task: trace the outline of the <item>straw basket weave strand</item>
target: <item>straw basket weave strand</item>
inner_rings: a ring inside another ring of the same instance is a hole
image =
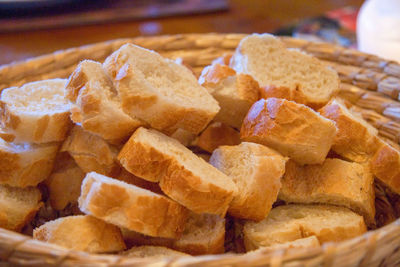
[[[118,255],[97,255],[74,251],[34,240],[27,236],[2,229],[0,229],[0,259],[11,264],[54,266],[64,265],[83,266],[97,265],[112,266],[142,266],[147,263],[156,266],[268,266],[274,267],[289,266],[400,266],[400,219],[380,228],[345,242],[324,244],[321,248],[305,249],[272,249],[266,248],[247,254],[234,254],[214,255],[165,259],[141,259]],[[378,129],[381,136],[388,140],[394,147],[399,148],[400,136],[400,103],[398,102],[400,90],[400,64],[339,46],[323,43],[315,43],[287,37],[281,38],[288,47],[300,49],[319,58],[338,71],[341,81],[340,96],[353,104],[366,120]],[[8,87],[21,85],[27,82],[51,78],[67,78],[79,62],[84,59],[103,61],[106,57],[125,43],[130,42],[154,50],[169,58],[181,58],[185,64],[190,66],[197,75],[214,59],[226,53],[232,53],[245,34],[190,34],[184,35],[145,37],[115,40],[61,51],[24,61],[0,66],[0,90]]]

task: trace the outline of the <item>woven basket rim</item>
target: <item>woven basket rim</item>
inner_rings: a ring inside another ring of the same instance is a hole
[[[287,262],[294,266],[301,266],[300,263],[311,262],[319,260],[327,266],[335,262],[334,258],[340,253],[353,250],[361,253],[359,263],[372,261],[375,253],[377,241],[388,240],[392,242],[390,238],[400,239],[400,219],[397,220],[383,227],[368,232],[363,235],[337,243],[327,243],[316,249],[277,248],[277,249],[266,248],[250,254],[227,254],[167,259],[137,259],[115,255],[100,255],[70,250],[54,245],[35,240],[30,237],[0,228],[0,259],[7,261],[30,264],[34,263],[43,264],[51,262],[53,264],[104,264],[108,265],[151,264],[181,266],[189,266],[201,264],[206,266],[246,264],[284,266]],[[167,54],[182,51],[186,49],[197,50],[198,56],[202,53],[214,55],[234,48],[238,41],[248,34],[224,34],[208,33],[206,34],[183,34],[119,39],[57,51],[53,53],[21,61],[14,62],[0,66],[0,85],[6,84],[12,78],[18,81],[24,77],[23,73],[37,72],[38,77],[47,73],[40,73],[40,67],[44,66],[50,69],[62,58],[73,57],[63,65],[57,65],[60,70],[70,70],[75,64],[74,60],[78,60],[94,51],[98,54],[98,59],[102,58],[126,42],[132,42]],[[394,62],[383,59],[357,51],[328,44],[322,43],[309,45],[313,49],[319,48],[318,53],[321,53],[321,48],[328,49],[330,54],[334,54],[337,58],[344,54],[371,60],[377,63],[385,74],[384,78],[396,74],[398,64]],[[296,48],[302,48],[307,45],[301,40],[284,36],[283,41],[295,43]],[[192,67],[202,67],[207,60],[203,61],[188,53],[187,58],[193,62]],[[391,90],[386,96],[397,97]],[[356,63],[351,66],[365,67]],[[357,79],[355,74],[353,80]]]

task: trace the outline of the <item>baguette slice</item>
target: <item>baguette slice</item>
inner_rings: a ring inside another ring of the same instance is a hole
[[[331,149],[346,159],[357,162],[363,162],[367,161],[371,158],[378,148],[379,144],[377,136],[378,131],[364,120],[357,114],[351,112],[339,99],[334,99],[321,109],[319,111],[321,115],[335,122],[338,131]]]
[[[285,167],[286,159],[277,152],[269,148],[258,144],[244,142],[236,146],[222,146],[215,150],[211,156],[210,163],[215,167],[230,177],[240,190],[236,192],[227,212],[234,217],[259,221],[265,218],[268,214],[277,198],[281,185],[281,178],[285,172]]]
[[[182,235],[179,239],[157,238],[143,235],[135,232],[122,229],[123,236],[126,243],[136,246],[141,245],[164,246],[193,255],[218,254],[224,252],[225,226],[225,219],[218,216],[218,215],[190,213],[189,217]]]
[[[217,101],[208,93],[206,89],[199,85],[194,75],[185,67],[161,56],[155,52],[140,47],[132,44],[126,44],[106,59],[104,65],[111,77],[115,79],[116,86],[122,102],[122,108],[130,115],[138,118],[150,124],[151,127],[169,134],[181,128],[197,135],[205,127],[219,111],[219,107]]]
[[[119,167],[117,161],[118,148],[108,143],[101,137],[83,129],[80,125],[75,125],[71,131],[68,137],[62,145],[61,151],[66,151],[72,156],[79,167],[86,173],[93,171],[105,175],[111,175],[119,171]]]
[[[83,251],[91,253],[96,253],[115,252],[123,250],[126,248],[119,228],[115,226],[102,221],[91,216],[77,215],[79,216],[69,216],[50,221],[35,229],[33,233],[33,238],[42,241],[55,244],[70,249]]]
[[[336,132],[336,128],[333,122],[321,116],[316,112],[305,106],[288,100],[275,98],[260,99],[251,107],[243,123],[241,130],[241,136],[242,140],[262,144],[270,147],[276,150],[285,156],[288,156],[300,164],[318,164],[323,162],[327,155],[333,142]]]
[[[123,112],[118,95],[112,81],[102,67],[100,63],[88,60],[82,61],[71,75],[66,86],[66,97],[72,102],[71,115],[72,120],[76,123],[81,123],[84,129],[100,136],[105,139],[116,143],[130,136],[137,127],[143,125],[143,122],[134,117],[131,117]]]
[[[316,236],[321,244],[332,241],[336,242],[348,239],[365,233],[367,229],[362,216],[342,207],[319,205],[287,205],[285,206],[279,206],[271,210],[267,218],[260,222],[253,222],[249,221],[245,223],[243,230],[245,246],[248,251],[256,249],[260,247],[284,243],[311,236]]]
[[[226,124],[219,122],[214,122],[207,126],[207,127],[200,135],[195,143],[198,147],[210,153],[220,146],[227,145],[238,145],[241,141],[239,132],[234,129]]]
[[[139,128],[131,137],[119,153],[118,158],[122,166],[127,170],[135,175],[152,182],[160,181],[160,186],[163,192],[171,198],[191,210],[198,213],[209,213],[221,215],[225,215],[233,194],[236,190],[236,187],[230,178],[197,156],[187,148],[174,139],[154,130],[150,130],[143,128]]]
[[[150,257],[154,258],[177,257],[190,256],[190,255],[164,247],[158,246],[136,246],[138,247],[133,247],[130,249],[121,253],[121,255],[133,257],[144,258]]]
[[[127,183],[98,174],[93,172],[87,174],[82,184],[81,195],[78,201],[80,210],[86,214],[94,216],[105,221],[130,230],[153,236],[172,238],[178,238],[181,234],[188,216],[188,212],[185,208],[173,201],[165,197]]]
[[[292,161],[287,162],[285,175],[282,179],[282,187],[279,193],[279,199],[289,203],[300,203],[309,204],[313,203],[326,204],[331,204],[346,207],[363,216],[367,224],[372,227],[375,225],[375,202],[374,179],[368,165],[349,162],[338,159],[326,159],[322,165],[314,165],[300,166]]]
[[[76,204],[79,196],[80,196],[81,186],[83,180],[85,176],[85,173],[79,167],[75,162],[73,158],[68,155],[65,151],[64,153],[59,153],[56,159],[55,165],[51,174],[45,181],[45,183],[49,191],[49,200],[52,208],[58,211],[63,210],[69,204]]]
[[[253,34],[241,40],[236,50],[231,59],[230,65],[236,72],[249,74],[263,87],[262,94],[262,98],[276,97],[290,100],[316,108],[321,107],[327,103],[333,95],[337,93],[339,89],[339,81],[338,74],[333,70],[314,57],[299,51],[291,49],[287,49],[282,41],[270,34]]]
[[[17,187],[35,186],[46,179],[50,174],[53,167],[53,163],[57,153],[59,145],[57,143],[41,144],[18,144],[5,142],[3,139],[0,139],[0,184],[4,184]]]
[[[64,97],[64,88],[66,83],[66,79],[53,79],[28,83],[20,87],[14,87],[2,90],[0,101],[0,122],[1,126],[7,134],[14,136],[13,142],[20,143],[26,142],[35,143],[59,142],[64,140],[69,129],[72,124],[69,117],[70,113],[70,106],[68,102]]]
[[[12,187],[4,185],[0,185],[0,227],[10,230],[19,232],[24,226],[32,220],[39,209],[43,204],[41,201],[41,194],[38,188],[34,187],[30,187],[22,188]]]
[[[394,192],[400,195],[400,152],[396,149],[383,141],[380,141],[381,147],[377,151],[372,158],[370,162],[371,169],[374,175]]]
[[[213,64],[204,69],[199,79],[199,83],[205,87],[209,92],[218,102],[221,108],[214,120],[223,122],[237,129],[241,127],[243,120],[251,106],[255,102],[259,99],[259,85],[250,75],[241,73],[236,74],[235,71],[227,66],[218,64]]]
[[[252,255],[256,253],[260,253],[262,251],[285,249],[285,250],[295,248],[308,248],[306,249],[314,248],[318,248],[321,246],[319,241],[317,237],[315,236],[310,236],[308,237],[302,238],[287,242],[279,244],[277,244],[267,247],[261,247],[255,250],[249,252],[245,255]]]

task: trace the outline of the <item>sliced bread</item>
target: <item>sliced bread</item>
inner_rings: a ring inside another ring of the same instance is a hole
[[[371,158],[378,148],[379,144],[377,137],[378,131],[364,120],[363,120],[361,116],[351,111],[345,106],[343,102],[337,99],[334,99],[325,106],[319,110],[321,115],[335,122],[336,126],[338,130],[331,149],[346,159],[357,162],[366,162]]]
[[[106,73],[100,63],[88,60],[83,60],[77,67],[71,75],[66,86],[66,96],[68,100],[72,102],[71,113],[72,120],[76,123],[80,123],[84,129],[98,135],[103,138],[112,142],[118,142],[130,136],[137,127],[144,125],[141,121],[124,113],[121,107],[118,94],[111,79]]]
[[[239,189],[234,196],[232,201],[229,206],[228,213],[235,217],[259,221],[265,218],[268,214],[277,198],[281,185],[281,178],[285,171],[286,158],[285,158],[277,152],[269,148],[258,144],[244,142],[236,146],[222,146],[215,150],[210,159],[211,164],[231,178]]]
[[[119,228],[91,216],[77,215],[79,216],[69,216],[50,221],[35,229],[33,233],[33,238],[42,241],[58,245],[70,249],[94,253],[116,252],[124,250],[126,248]]]
[[[118,171],[119,167],[117,163],[117,155],[119,150],[115,145],[111,145],[99,136],[85,130],[80,125],[75,125],[71,131],[68,137],[63,144],[60,151],[65,151],[70,154],[81,169],[86,173],[93,171],[106,175],[112,175]]]
[[[372,158],[370,162],[371,169],[374,175],[394,192],[400,195],[400,151],[396,149],[390,145],[380,140],[381,146],[377,151]]]
[[[30,187],[22,188],[12,187],[4,185],[0,185],[0,227],[10,230],[19,232],[23,227],[33,219],[36,213],[43,204],[41,201],[42,196],[38,188],[34,187]]]
[[[22,144],[9,143],[0,138],[0,184],[4,184],[17,187],[35,186],[46,179],[51,173],[53,167],[53,163],[57,153],[59,145],[58,143],[40,144],[30,144],[26,143]]]
[[[260,222],[246,222],[243,229],[244,240],[247,251],[256,249],[260,247],[284,243],[311,236],[316,236],[321,244],[332,241],[335,242],[345,240],[365,233],[367,229],[362,216],[355,213],[346,208],[333,206],[317,205],[284,205],[272,209],[267,218]]]
[[[148,123],[151,127],[164,132],[170,134],[180,128],[196,134],[203,130],[206,126],[219,111],[218,102],[209,94],[205,88],[199,85],[195,77],[191,71],[185,67],[161,56],[155,52],[132,44],[126,44],[107,58],[103,65],[114,80],[122,103],[122,108],[130,115],[138,118]]]
[[[157,238],[143,235],[135,232],[122,229],[124,239],[127,244],[136,246],[141,245],[164,246],[193,255],[218,254],[224,252],[225,226],[225,219],[218,216],[218,215],[190,213],[187,223],[181,237],[177,239]]]
[[[236,189],[235,185],[230,178],[197,156],[191,151],[176,140],[152,129],[139,128],[131,137],[119,153],[118,158],[122,166],[127,170],[135,175],[152,182],[160,181],[160,186],[163,192],[171,198],[191,210],[198,213],[210,213],[214,214],[225,215],[226,211]]]
[[[240,133],[233,128],[224,123],[220,122],[214,122],[209,124],[206,129],[202,132],[194,143],[198,147],[210,153],[220,146],[227,145],[237,145],[241,143],[240,137]]]
[[[58,155],[55,161],[55,165],[51,174],[45,181],[45,183],[49,191],[49,200],[51,205],[54,210],[60,211],[64,209],[69,204],[76,204],[79,196],[80,196],[81,186],[83,180],[85,176],[85,174],[79,166],[75,162],[73,158],[68,155],[69,154],[65,152]]]
[[[81,195],[78,201],[80,210],[86,214],[91,215],[110,223],[135,231],[152,236],[172,238],[179,238],[184,228],[188,214],[187,210],[177,203],[163,196],[127,183],[98,174],[93,172],[87,174],[82,184]]]
[[[72,124],[69,117],[70,113],[70,105],[64,96],[64,91],[66,79],[54,79],[52,80],[46,80],[28,83],[20,87],[14,87],[5,89],[1,92],[0,103],[0,123],[5,133],[15,136],[13,142],[22,143],[24,142],[37,143],[59,142],[64,140],[69,129]]]
[[[133,247],[130,249],[121,253],[121,255],[132,257],[145,258],[149,257],[156,258],[163,258],[190,256],[190,255],[169,248],[158,246],[136,246],[138,247]]]
[[[213,64],[204,69],[199,79],[199,83],[205,87],[218,102],[221,109],[213,120],[225,123],[239,130],[243,121],[243,120],[252,104],[259,99],[259,85],[250,75],[241,73],[236,74],[235,71],[227,66],[218,64]]]
[[[315,164],[322,163],[325,159],[333,143],[337,130],[333,122],[321,116],[316,112],[304,105],[283,99],[273,98],[258,100],[250,109],[243,123],[241,130],[241,140],[258,143],[271,147],[285,156],[288,156],[300,164]]]
[[[283,243],[276,244],[266,247],[261,247],[255,250],[246,253],[246,255],[254,255],[252,254],[263,252],[261,251],[277,250],[286,249],[284,250],[295,248],[299,249],[300,248],[305,248],[309,249],[314,248],[318,248],[320,247],[320,243],[317,237],[315,236],[311,236],[303,238],[302,238],[287,242]]]
[[[339,79],[337,73],[313,56],[304,53],[297,50],[287,49],[282,41],[270,34],[254,34],[242,39],[231,59],[230,65],[236,72],[249,74],[263,87],[261,97],[266,98],[273,97],[284,98],[316,108],[323,106],[329,101],[331,97],[337,93],[339,89]]]
[[[282,187],[279,194],[279,199],[289,203],[302,203],[309,204],[313,203],[326,204],[331,204],[346,207],[363,216],[367,224],[372,227],[375,225],[375,201],[374,178],[368,165],[350,162],[335,158],[336,159],[326,159],[322,165],[314,165],[298,166],[294,161],[289,161],[286,166],[286,171],[282,179]]]

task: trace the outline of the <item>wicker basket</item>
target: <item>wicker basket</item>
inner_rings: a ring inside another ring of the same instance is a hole
[[[0,259],[14,265],[44,266],[51,265],[81,265],[142,266],[147,263],[156,266],[268,266],[274,267],[287,266],[400,266],[400,219],[383,227],[350,240],[338,243],[328,243],[317,249],[264,249],[248,254],[234,254],[214,255],[168,259],[140,259],[117,255],[97,255],[74,251],[34,240],[27,236],[2,229],[0,229]],[[325,43],[312,43],[302,40],[286,37],[282,39],[288,47],[301,49],[323,60],[337,70],[342,81],[340,96],[356,106],[365,119],[378,129],[381,136],[398,149],[400,138],[400,105],[398,101],[400,89],[400,64],[356,51]],[[23,84],[30,81],[60,77],[68,77],[79,61],[85,59],[101,61],[124,43],[131,42],[156,51],[169,58],[182,58],[184,63],[191,66],[197,74],[215,58],[227,52],[232,52],[245,34],[191,34],[183,35],[144,37],[117,40],[60,51],[25,61],[0,67],[0,89]],[[386,197],[382,203],[392,206],[400,203],[388,203]]]

